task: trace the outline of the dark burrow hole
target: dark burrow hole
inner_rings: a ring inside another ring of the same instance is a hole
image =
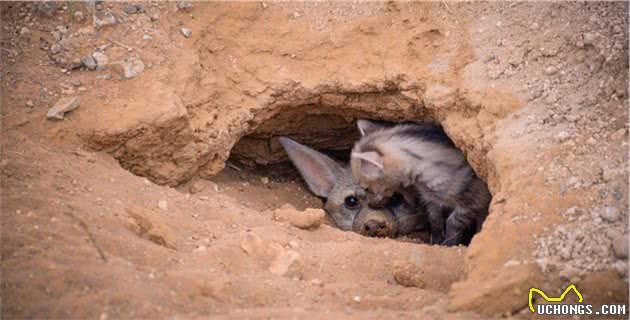
[[[351,115],[342,115],[322,112],[315,109],[298,107],[281,112],[260,124],[255,131],[239,140],[231,151],[226,170],[236,170],[244,181],[246,176],[264,179],[270,178],[275,182],[284,183],[288,182],[300,184],[303,191],[314,197],[303,177],[289,158],[278,138],[287,137],[324,155],[347,167],[349,162],[351,149],[361,136],[357,126],[357,118]],[[349,229],[367,236],[384,237],[392,237],[405,241],[431,243],[430,227],[425,224],[419,224],[417,229],[391,234],[379,232],[380,227],[387,225],[387,221],[380,221],[376,222],[367,219],[359,226],[352,225]],[[349,193],[338,197],[321,198],[328,215],[329,221],[334,221],[328,211],[335,210],[344,203],[352,202],[347,198],[353,194]],[[478,229],[474,226],[464,232],[461,244],[468,245]],[[377,209],[373,214],[378,216],[383,209]],[[336,206],[329,204],[334,201],[338,202]],[[295,197],[304,196],[296,193]],[[384,210],[394,212],[388,208]]]

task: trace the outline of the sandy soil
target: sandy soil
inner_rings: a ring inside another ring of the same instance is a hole
[[[191,9],[175,3],[142,2],[142,9],[124,2],[47,4],[2,2],[1,89],[1,310],[1,318],[297,318],[402,318],[447,319],[528,318],[527,289],[536,285],[556,294],[569,283],[577,283],[589,304],[628,303],[628,35],[627,3],[325,3],[192,3]],[[274,219],[274,210],[289,204],[299,210],[321,208],[322,200],[312,195],[288,162],[275,138],[285,135],[342,157],[356,138],[355,119],[439,121],[481,177],[487,181],[494,196],[486,226],[469,247],[448,248],[399,239],[376,239],[338,230],[329,222],[305,230]],[[61,97],[81,96],[80,106],[61,121],[46,119],[47,112]],[[91,71],[82,58],[104,54],[108,62]],[[130,78],[124,68],[136,57],[145,66]],[[110,10],[117,20],[113,25],[98,26]]]

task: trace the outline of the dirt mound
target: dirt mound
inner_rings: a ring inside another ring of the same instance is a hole
[[[532,285],[553,292],[574,282],[587,298],[603,292],[613,293],[591,303],[628,301],[628,172],[628,58],[627,3],[266,3],[136,3],[4,3],[0,3],[3,22],[0,70],[2,82],[2,317],[203,317],[216,314],[228,317],[289,316],[419,318],[449,317],[464,318],[528,313],[526,294]],[[327,224],[303,229],[274,218],[274,211],[287,203],[301,211],[322,208],[289,167],[277,138],[284,135],[343,158],[357,137],[354,123],[357,118],[439,122],[493,192],[490,213],[483,228],[468,248],[446,248],[390,239],[374,239],[340,231]],[[62,120],[46,120],[47,110],[64,97],[81,97],[79,107],[64,114]]]

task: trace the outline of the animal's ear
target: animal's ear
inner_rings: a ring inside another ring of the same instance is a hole
[[[383,157],[378,153],[374,151],[369,151],[365,152],[353,152],[351,155],[352,161],[358,161],[359,165],[358,168],[363,176],[374,178],[379,178],[383,176]]]
[[[280,137],[279,141],[287,153],[291,161],[299,171],[306,182],[310,190],[318,196],[327,198],[330,192],[337,182],[338,177],[341,175],[344,169],[332,159],[325,155],[288,138]]]
[[[361,136],[365,136],[375,131],[386,128],[387,127],[385,124],[373,121],[362,119],[361,119],[357,121],[357,126],[361,134]]]

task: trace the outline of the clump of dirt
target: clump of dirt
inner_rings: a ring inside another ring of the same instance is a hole
[[[535,286],[552,293],[572,282],[594,303],[628,302],[628,142],[628,4],[623,2],[581,3],[355,3],[339,2],[303,3],[2,2],[0,68],[2,109],[1,254],[2,318],[46,317],[153,318],[159,317],[256,316],[263,312],[272,317],[324,315],[328,317],[443,317],[469,319],[500,315],[527,316],[527,288]],[[342,159],[357,137],[353,122],[360,118],[396,121],[438,121],[494,193],[489,215],[482,230],[467,248],[449,248],[389,239],[374,239],[338,230],[327,223],[304,229],[273,219],[274,211],[287,203],[301,211],[321,208],[321,200],[311,195],[286,160],[276,137],[288,136]],[[78,97],[79,107],[47,120],[48,110],[62,99]]]

